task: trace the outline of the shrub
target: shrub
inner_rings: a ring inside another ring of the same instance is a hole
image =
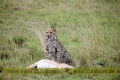
[[[19,46],[23,46],[22,45],[26,40],[26,38],[22,36],[17,36],[19,37],[14,37],[13,40],[14,43]]]

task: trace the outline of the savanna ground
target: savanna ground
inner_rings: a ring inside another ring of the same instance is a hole
[[[57,34],[58,38],[67,50],[71,53],[73,60],[75,63],[74,67],[84,67],[88,68],[95,67],[100,67],[98,66],[92,65],[97,62],[102,62],[104,65],[104,67],[115,68],[120,68],[120,1],[118,0],[0,0],[0,68],[2,69],[3,67],[10,68],[23,68],[27,67],[31,64],[41,59],[45,58],[44,39],[45,41],[45,30],[50,27],[55,27],[57,30]],[[0,74],[0,80],[55,80],[57,79],[74,80],[119,80],[120,76],[116,74],[112,74],[108,75],[109,74],[90,75],[86,74],[74,75],[57,75],[47,76],[36,74],[33,75],[27,74],[23,76],[19,75],[8,75]]]

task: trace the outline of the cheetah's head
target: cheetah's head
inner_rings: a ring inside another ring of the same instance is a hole
[[[49,40],[52,36],[56,35],[56,29],[55,28],[51,28],[47,30],[46,32],[46,36]]]

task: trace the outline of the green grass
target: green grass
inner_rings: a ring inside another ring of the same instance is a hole
[[[74,62],[75,62],[76,66],[73,67],[94,67],[92,64],[95,62],[103,62],[105,65],[105,67],[111,67],[120,68],[120,14],[119,16],[120,10],[120,1],[118,0],[63,0],[59,1],[55,0],[20,0],[0,0],[0,67],[9,67],[22,68],[27,67],[31,64],[41,59],[45,59],[44,39],[45,41],[45,30],[50,27],[55,27],[57,30],[57,34],[58,38],[67,50],[67,51],[71,53]],[[47,76],[35,74],[36,75],[26,75],[22,76],[18,75],[6,75],[0,74],[0,80],[32,80],[36,79],[41,80],[47,80],[48,78],[51,80],[62,79],[71,80],[75,79],[76,80],[119,80],[120,76],[114,75],[79,75],[63,75]],[[23,40],[24,37],[26,39],[20,46],[14,42],[15,37]]]

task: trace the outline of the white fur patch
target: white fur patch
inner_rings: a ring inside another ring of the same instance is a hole
[[[28,68],[35,68],[33,67],[37,66],[37,68],[73,68],[73,67],[67,64],[63,63],[59,63],[52,61],[43,59],[39,61],[34,63],[35,64],[31,64]]]

